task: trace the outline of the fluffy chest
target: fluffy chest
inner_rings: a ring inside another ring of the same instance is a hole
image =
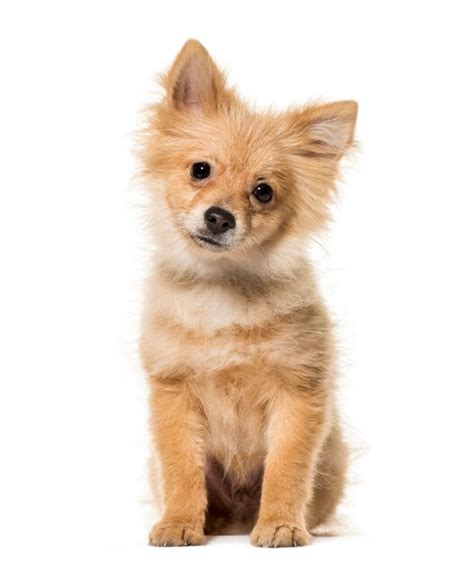
[[[276,296],[267,295],[258,297],[250,296],[245,296],[229,288],[211,287],[190,288],[168,292],[162,296],[158,310],[173,316],[176,322],[186,329],[192,329],[211,334],[233,326],[249,327],[263,322],[271,316],[277,304]]]
[[[313,305],[304,300],[305,296],[289,287],[268,292],[257,299],[245,297],[228,289],[214,288],[192,288],[184,291],[166,286],[155,292],[145,315],[142,342],[142,352],[148,372],[157,373],[178,371],[181,376],[205,376],[244,366],[254,372],[286,370],[300,361],[306,364],[311,360],[306,356],[315,352],[316,339],[324,328],[324,321]]]
[[[175,365],[185,366],[190,372],[199,374],[222,371],[231,366],[238,366],[244,364],[254,364],[276,343],[272,343],[273,333],[267,329],[278,308],[270,296],[268,299],[250,300],[218,288],[204,289],[198,287],[181,291],[165,288],[155,296],[150,313],[146,316],[143,334],[146,353],[155,359],[156,365],[155,371],[171,369]]]

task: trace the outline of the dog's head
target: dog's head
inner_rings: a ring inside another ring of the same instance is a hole
[[[236,261],[248,254],[266,255],[288,237],[304,237],[325,223],[337,175],[339,160],[352,143],[358,104],[349,101],[320,105],[311,105],[281,113],[258,113],[247,108],[227,86],[223,75],[199,42],[191,40],[186,43],[163,81],[166,95],[160,103],[151,107],[143,148],[144,174],[148,177],[157,207],[153,212],[158,230],[179,240],[179,250],[212,262],[223,257]]]

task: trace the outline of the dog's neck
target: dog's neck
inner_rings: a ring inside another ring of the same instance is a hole
[[[155,263],[158,267],[162,277],[178,285],[206,284],[213,285],[229,285],[238,288],[250,287],[257,288],[275,284],[287,284],[299,277],[310,269],[304,248],[300,244],[290,241],[283,243],[270,251],[259,249],[241,256],[227,256],[206,257],[193,252],[185,245],[175,242],[174,246],[165,245],[163,240],[157,251]]]

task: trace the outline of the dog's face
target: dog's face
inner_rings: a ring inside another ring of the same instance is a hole
[[[146,175],[152,179],[157,203],[155,222],[175,231],[189,252],[212,261],[220,257],[235,258],[257,251],[263,255],[278,247],[278,243],[289,236],[304,236],[316,229],[327,219],[328,208],[337,175],[338,161],[352,142],[357,106],[353,101],[311,106],[281,114],[262,114],[248,110],[230,89],[226,88],[224,79],[204,48],[197,41],[189,41],[183,48],[165,79],[166,96],[163,102],[152,108],[143,155]]]

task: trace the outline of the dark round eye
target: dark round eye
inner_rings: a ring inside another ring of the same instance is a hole
[[[191,170],[191,176],[198,180],[202,180],[209,177],[211,170],[211,166],[206,162],[197,162],[192,165]]]
[[[261,183],[256,186],[253,191],[253,194],[257,200],[263,203],[267,203],[272,199],[273,195],[273,190],[269,185],[265,183]]]

